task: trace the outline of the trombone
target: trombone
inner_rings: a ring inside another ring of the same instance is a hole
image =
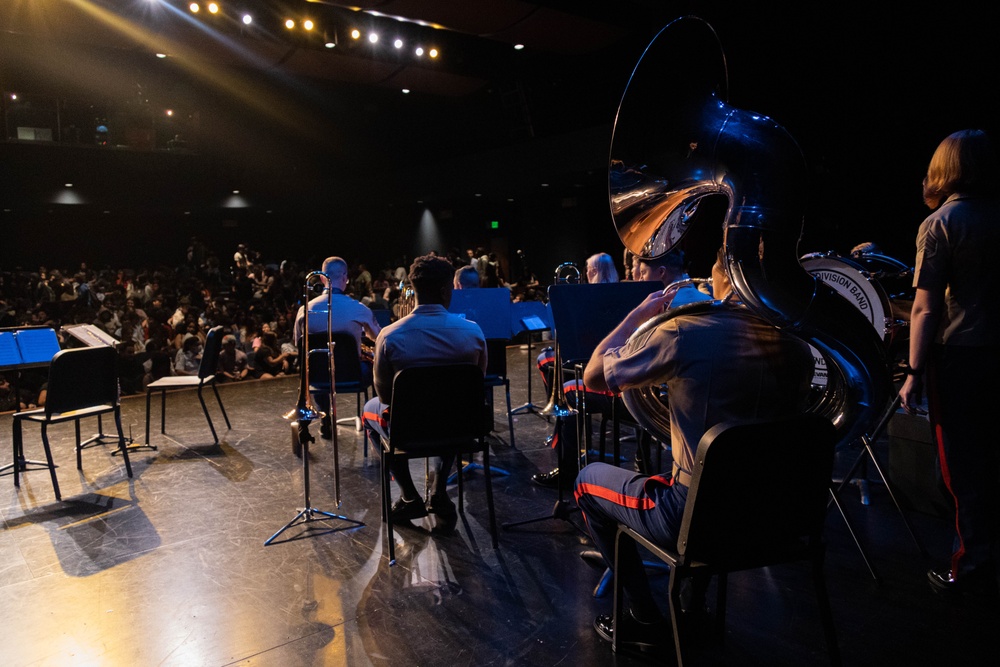
[[[309,322],[309,304],[310,284],[317,278],[322,282],[329,283],[329,276],[321,271],[313,271],[306,276],[304,284],[304,317],[302,337],[300,341],[300,354],[304,357],[299,365],[300,377],[299,397],[296,407],[284,415],[284,419],[292,421],[293,452],[301,453],[307,466],[308,449],[303,450],[303,444],[307,445],[315,440],[309,432],[310,422],[327,418],[328,414],[318,410],[312,402],[309,387],[310,365]],[[339,453],[339,444],[336,426],[336,402],[334,348],[332,329],[332,292],[327,285],[327,357],[329,368],[329,418],[331,427],[333,447],[334,485],[336,503],[338,508],[342,505],[340,486]],[[307,504],[309,479],[307,474],[304,482],[306,490]]]

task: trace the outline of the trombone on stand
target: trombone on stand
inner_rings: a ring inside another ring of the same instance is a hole
[[[321,271],[315,271],[306,276],[304,295],[304,314],[305,320],[300,345],[300,384],[298,401],[295,408],[282,417],[287,420],[291,420],[292,451],[301,455],[303,470],[304,506],[293,519],[264,542],[265,546],[269,545],[285,531],[297,525],[334,519],[349,522],[357,526],[364,526],[363,522],[312,507],[310,499],[309,444],[315,441],[309,430],[310,424],[325,418],[326,414],[318,410],[312,403],[309,388],[309,352],[308,348],[309,282],[316,277],[327,278]],[[331,305],[332,293],[328,288],[327,311],[327,353],[330,375],[329,397],[330,401],[330,418],[333,425],[332,431],[335,497],[338,510],[341,504],[339,465],[339,445],[336,424],[335,384]]]

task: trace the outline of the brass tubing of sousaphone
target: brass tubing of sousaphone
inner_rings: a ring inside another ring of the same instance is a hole
[[[734,291],[752,313],[814,345],[823,355],[830,370],[826,391],[811,409],[832,419],[842,446],[868,432],[886,408],[891,391],[886,348],[859,310],[801,267],[797,247],[803,227],[808,172],[800,147],[784,128],[766,116],[729,106],[726,58],[713,27],[698,17],[682,17],[665,26],[646,48],[630,78],[616,116],[609,162],[609,201],[617,232],[628,250],[641,257],[656,258],[680,246],[692,227],[703,225],[707,200],[723,198],[728,205],[721,223],[727,270]],[[669,442],[669,413],[652,388],[626,390],[623,397],[636,419],[656,437]],[[641,332],[676,315],[667,314],[640,327]],[[675,310],[676,314],[691,312],[697,305]]]

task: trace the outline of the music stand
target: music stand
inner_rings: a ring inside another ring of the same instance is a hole
[[[20,391],[19,378],[21,369],[47,367],[52,359],[61,349],[54,328],[41,326],[0,329],[0,371],[14,370],[13,384],[16,404],[20,411]],[[14,457],[13,463],[0,467],[0,474],[17,471],[18,473],[37,469],[50,469],[47,462],[24,459],[23,446],[21,448],[15,440]]]
[[[549,319],[547,308],[542,302],[531,301],[529,302],[519,302],[512,304],[512,317],[517,318],[517,328],[512,325],[513,329],[527,332],[528,339],[527,352],[527,402],[511,411],[513,415],[528,413],[540,414],[541,407],[533,404],[531,400],[532,394],[532,377],[534,373],[535,360],[532,351],[534,335],[537,332],[542,332],[552,327],[545,321]]]
[[[508,287],[478,288],[454,290],[448,310],[478,324],[487,341],[508,341],[511,337],[511,293]],[[482,469],[482,465],[471,460],[462,467],[462,472],[473,470]],[[491,474],[510,475],[508,471],[491,466],[490,470]],[[457,481],[457,472],[449,476],[448,484]],[[488,396],[492,397],[492,390]]]
[[[585,363],[602,339],[623,320],[625,316],[651,293],[662,289],[662,284],[654,281],[640,282],[628,282],[593,284],[555,284],[548,288],[549,305],[551,309],[553,326],[559,346],[557,364],[571,363]],[[570,505],[564,497],[562,481],[558,485],[558,497],[552,512],[548,515],[502,525],[506,529],[550,519],[561,519],[567,521],[582,533],[587,533],[569,519],[571,513],[579,508]],[[577,449],[583,464],[588,454],[579,445],[582,430],[578,429]],[[557,443],[558,449],[567,446],[559,431]],[[579,411],[573,410],[567,417],[573,417]],[[559,459],[563,460],[564,450],[560,449]],[[562,419],[556,428],[562,429]]]
[[[120,341],[102,329],[92,324],[77,324],[62,326],[62,330],[87,347],[97,347],[106,346],[118,349]],[[98,432],[86,440],[81,442],[79,446],[81,450],[91,446],[109,444],[115,444],[118,439],[116,435],[111,435],[103,433],[102,415],[98,415]],[[148,444],[135,445],[131,433],[131,426],[130,424],[127,449],[131,451],[142,449],[155,450],[158,447]],[[122,449],[117,448],[112,452],[112,456],[120,454]]]

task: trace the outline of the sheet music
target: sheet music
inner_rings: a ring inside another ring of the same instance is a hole
[[[6,332],[0,332],[0,368],[15,367],[21,363],[20,353],[14,336],[14,332]]]
[[[21,364],[32,364],[49,363],[60,350],[58,339],[54,330],[50,328],[41,328],[37,329],[24,329],[16,332],[16,339],[21,357]]]
[[[108,346],[115,347],[119,341],[95,325],[85,324],[64,326],[63,330],[90,347]]]

